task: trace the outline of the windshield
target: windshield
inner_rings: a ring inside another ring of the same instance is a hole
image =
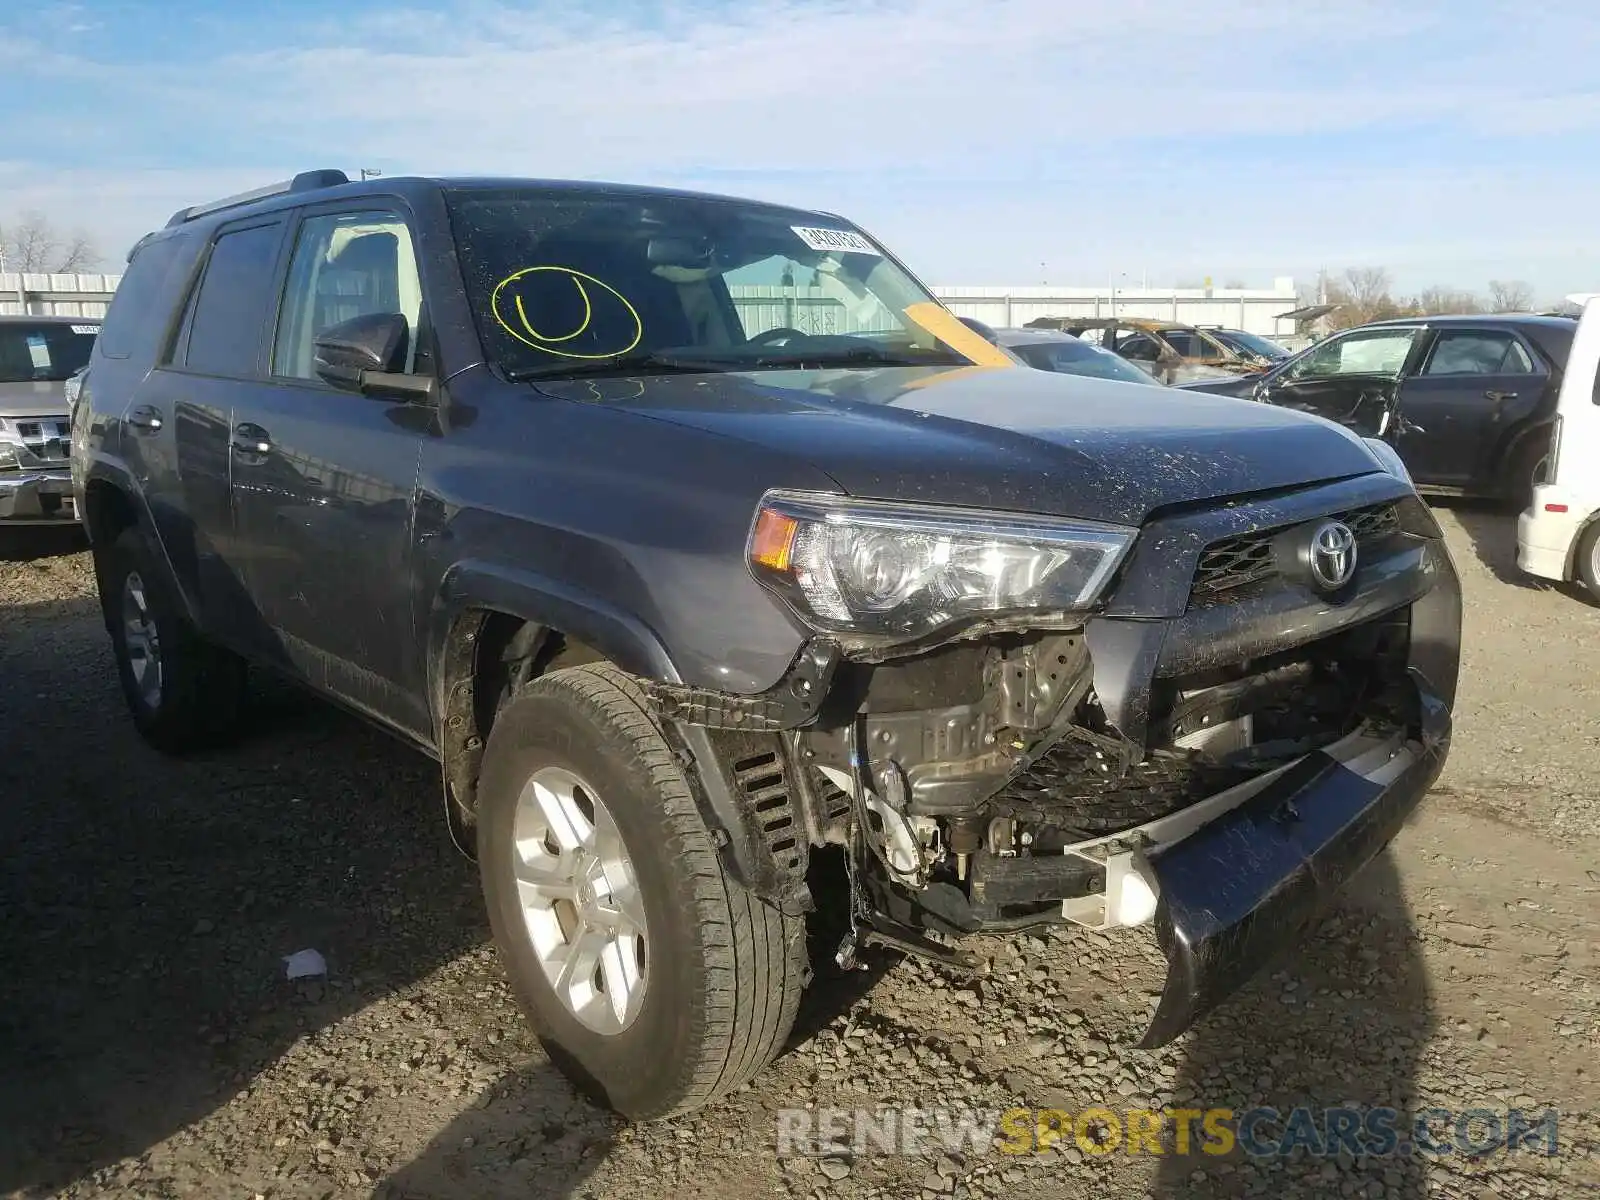
[[[1151,375],[1116,355],[1074,339],[1011,346],[1012,350],[1031,366],[1042,370],[1147,384],[1156,383]]]
[[[0,323],[0,383],[19,383],[45,381],[64,381],[88,362],[98,329],[94,323],[40,322],[36,323],[5,321]]]
[[[956,318],[860,232],[836,218],[745,202],[661,194],[518,187],[450,190],[447,197],[470,305],[492,362],[514,378],[615,369],[741,370],[834,365],[1013,365],[1013,361]]]
[[[1211,335],[1232,349],[1261,356],[1276,361],[1290,357],[1290,352],[1280,345],[1264,337],[1244,331],[1220,330],[1210,330]]]

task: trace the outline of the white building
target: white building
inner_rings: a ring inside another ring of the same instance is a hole
[[[1298,306],[1293,277],[1278,277],[1268,289],[1202,288],[1193,289],[1030,286],[933,286],[931,290],[959,316],[974,318],[996,328],[1025,326],[1030,320],[1043,317],[1124,317],[1174,321],[1182,324],[1237,328],[1271,337],[1294,335],[1296,323],[1279,317]]]

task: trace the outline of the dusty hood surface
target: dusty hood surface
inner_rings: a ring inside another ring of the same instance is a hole
[[[63,381],[42,381],[40,382],[0,383],[0,418],[34,418],[67,415],[70,407],[65,395]]]
[[[889,368],[675,375],[539,383],[539,391],[568,400],[607,405],[793,454],[815,464],[852,495],[1017,510],[1136,525],[1157,507],[1291,487],[1382,470],[1357,437],[1329,422],[1266,405],[1180,390],[1016,368]]]

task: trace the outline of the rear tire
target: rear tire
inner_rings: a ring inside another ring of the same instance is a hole
[[[750,1080],[778,1054],[794,1022],[808,966],[804,918],[786,916],[725,873],[683,769],[632,678],[604,664],[555,671],[522,688],[498,715],[488,740],[478,793],[477,844],[482,887],[497,947],[522,1007],[554,1063],[589,1096],[635,1121],[661,1118],[700,1107]]]
[[[1600,601],[1600,520],[1595,520],[1580,537],[1575,557],[1575,574],[1596,601]]]
[[[238,734],[247,686],[245,660],[206,641],[189,622],[144,534],[135,526],[123,530],[109,546],[95,548],[95,564],[100,597],[126,703],[137,729],[149,744],[165,753],[177,755],[221,744]]]
[[[1547,467],[1549,452],[1548,435],[1542,440],[1536,434],[1513,451],[1503,487],[1504,500],[1520,512],[1532,503],[1534,487],[1543,480]]]

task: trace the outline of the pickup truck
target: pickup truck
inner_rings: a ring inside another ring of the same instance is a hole
[[[69,463],[69,382],[87,364],[99,326],[98,320],[84,317],[0,315],[0,530],[17,525],[74,525],[77,521]]]

